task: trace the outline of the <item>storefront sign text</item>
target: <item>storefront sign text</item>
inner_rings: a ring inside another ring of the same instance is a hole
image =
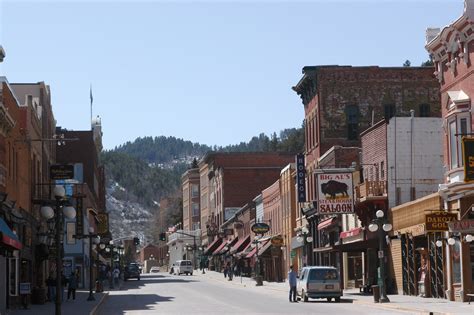
[[[457,219],[457,214],[455,213],[441,212],[436,212],[428,214],[425,216],[426,228],[426,232],[448,231],[448,224],[449,222]]]
[[[450,232],[467,233],[474,233],[474,219],[468,219],[459,221],[455,220],[451,221],[448,223],[448,227]]]
[[[354,213],[353,196],[353,184],[352,173],[338,173],[327,173],[317,174],[318,210],[319,214],[333,214]]]
[[[464,180],[465,182],[469,182],[474,181],[474,138],[470,137],[471,138],[463,137],[462,140],[463,159],[464,161]]]
[[[296,157],[297,179],[297,186],[298,202],[306,202],[306,196],[305,175],[305,159],[304,154],[298,154]]]

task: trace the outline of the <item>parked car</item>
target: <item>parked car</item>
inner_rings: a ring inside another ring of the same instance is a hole
[[[152,268],[151,266],[150,273],[155,273],[160,272],[160,268],[157,266],[153,266]]]
[[[192,275],[193,273],[193,265],[191,261],[189,260],[177,260],[174,267],[174,274],[181,275],[181,274]]]
[[[140,280],[140,271],[138,265],[134,263],[130,263],[132,264],[128,264],[124,269],[124,280],[126,281],[130,278],[135,278],[138,280]]]
[[[304,267],[301,271],[297,286],[297,294],[305,303],[310,298],[314,299],[319,298],[326,298],[330,302],[334,298],[336,302],[340,302],[341,295],[343,295],[340,284],[339,273],[335,267],[321,266],[312,266],[308,267]]]

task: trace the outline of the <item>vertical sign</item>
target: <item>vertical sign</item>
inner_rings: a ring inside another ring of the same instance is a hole
[[[80,197],[76,199],[76,235],[80,236],[84,235],[83,216],[83,198]]]
[[[296,157],[297,182],[297,186],[298,202],[306,202],[306,196],[305,175],[305,159],[304,154],[298,154]]]
[[[471,138],[463,137],[462,140],[463,157],[464,165],[464,180],[465,182],[469,182],[474,181],[474,138]]]

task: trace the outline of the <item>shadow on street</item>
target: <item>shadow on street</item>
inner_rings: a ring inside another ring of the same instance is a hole
[[[159,303],[172,301],[175,297],[169,297],[161,296],[154,294],[134,294],[133,296],[134,298],[132,303],[124,303],[124,297],[121,295],[109,295],[107,298],[107,305],[110,305],[118,307],[118,309],[112,309],[113,314],[125,314],[127,311],[131,311],[150,310],[159,305]],[[102,312],[106,312],[108,314],[112,314],[110,311],[106,310],[106,308],[103,304],[102,306],[97,314],[102,314]]]
[[[156,283],[156,284],[165,283],[185,283],[198,282],[195,280],[193,280],[193,276],[175,276],[175,277],[156,274],[142,274],[140,280],[132,279],[127,280],[122,282],[121,291],[135,289],[137,289],[147,284],[151,284]]]

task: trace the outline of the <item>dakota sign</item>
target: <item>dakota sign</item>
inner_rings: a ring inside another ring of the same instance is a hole
[[[317,174],[318,190],[317,203],[318,201],[318,210],[319,214],[331,214],[354,213],[353,198],[353,186],[352,173],[325,173],[321,174]]]
[[[426,226],[426,231],[429,232],[444,231],[448,231],[448,224],[449,222],[457,219],[457,214],[453,213],[443,212],[433,212],[435,213],[428,214],[425,216]]]
[[[270,227],[268,224],[264,223],[254,223],[256,224],[252,225],[251,230],[256,234],[264,234],[268,232],[270,228]]]

